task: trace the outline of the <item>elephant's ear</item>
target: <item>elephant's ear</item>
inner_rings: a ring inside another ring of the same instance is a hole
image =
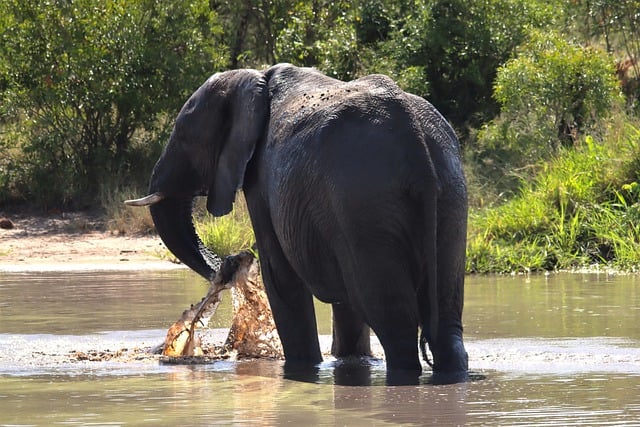
[[[209,190],[206,209],[215,216],[223,216],[231,211],[236,193],[242,185],[247,165],[253,154],[257,143],[261,138],[266,128],[269,112],[269,100],[264,74],[254,70],[240,70],[235,72],[230,80],[226,97],[228,104],[225,118],[228,122],[229,129],[217,162],[217,166]]]

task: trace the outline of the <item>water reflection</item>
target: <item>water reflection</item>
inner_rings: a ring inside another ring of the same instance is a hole
[[[634,275],[618,276],[591,274],[552,274],[526,277],[473,276],[468,278],[465,296],[465,312],[464,321],[466,334],[477,338],[534,337],[554,338],[563,337],[625,337],[640,341],[640,278]]]
[[[0,274],[0,424],[201,425],[221,424],[298,425],[516,425],[520,424],[569,425],[634,425],[640,417],[640,327],[640,291],[636,276],[559,275],[532,277],[469,277],[466,294],[465,325],[473,381],[464,384],[432,386],[426,373],[418,386],[394,387],[386,386],[384,362],[374,359],[323,362],[314,372],[312,382],[293,381],[284,374],[282,361],[219,361],[208,365],[188,366],[164,365],[147,361],[123,363],[70,363],[62,360],[70,348],[120,347],[160,341],[166,328],[187,305],[200,299],[207,287],[190,271],[155,272],[84,272],[45,274]],[[319,331],[329,334],[328,310],[321,306]],[[216,319],[219,326],[229,325],[229,307],[221,306]],[[329,342],[323,337],[323,349]]]
[[[22,333],[83,334],[104,331],[164,328],[179,317],[182,311],[192,303],[197,302],[206,293],[207,285],[205,281],[185,270],[162,272],[108,272],[0,273],[0,315],[2,319],[1,333]],[[219,308],[215,321],[224,322],[219,326],[228,326],[231,312],[230,303]]]

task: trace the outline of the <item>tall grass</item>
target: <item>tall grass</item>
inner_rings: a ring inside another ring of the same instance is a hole
[[[552,160],[544,165],[537,175],[522,185],[522,189],[517,196],[497,206],[481,209],[473,209],[470,215],[467,257],[467,272],[521,272],[577,268],[597,264],[633,271],[640,263],[640,190],[638,165],[640,165],[640,130],[630,125],[609,134],[606,140],[599,142],[588,136],[580,146],[562,151]]]
[[[251,248],[255,241],[253,230],[249,216],[246,202],[242,194],[238,194],[231,213],[222,217],[216,218],[207,213],[203,208],[198,211],[205,211],[196,217],[196,230],[200,236],[204,244],[210,248],[213,252],[222,257],[239,252],[239,251]]]
[[[106,228],[112,233],[122,235],[126,234],[130,235],[151,234],[155,232],[155,228],[150,214],[148,209],[131,207],[124,205],[123,201],[129,199],[135,199],[145,192],[136,188],[103,186],[101,190],[101,205],[105,211],[106,223]]]

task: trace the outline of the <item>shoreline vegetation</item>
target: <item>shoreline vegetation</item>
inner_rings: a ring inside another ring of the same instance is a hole
[[[313,1],[283,0],[256,1],[178,0],[171,2],[104,2],[97,0],[41,3],[7,0],[0,4],[0,214],[21,210],[41,213],[99,211],[104,231],[114,235],[149,236],[155,230],[147,210],[123,207],[122,200],[140,197],[168,137],[175,117],[185,100],[211,73],[236,68],[262,69],[279,62],[314,67],[328,75],[346,81],[375,73],[387,74],[405,90],[427,99],[451,122],[461,141],[469,192],[469,220],[466,269],[468,273],[528,273],[600,268],[632,273],[640,270],[640,18],[637,0],[490,0],[355,0]],[[206,245],[222,256],[250,247],[254,239],[244,201],[240,194],[232,214],[214,220],[201,205],[196,208],[196,227]]]
[[[534,178],[523,182],[519,192],[503,202],[487,207],[473,207],[470,212],[467,257],[467,273],[486,273],[534,272],[591,268],[610,268],[625,272],[637,272],[640,261],[640,184],[636,181],[640,162],[640,129],[628,124],[615,128],[606,143],[597,143],[587,135],[579,146],[559,152],[557,156],[541,165]]]

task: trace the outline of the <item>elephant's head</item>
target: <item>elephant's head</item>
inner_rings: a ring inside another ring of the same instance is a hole
[[[158,233],[170,251],[184,263],[202,276],[210,280],[215,275],[219,262],[203,245],[194,228],[192,218],[193,199],[197,196],[207,196],[207,210],[216,216],[222,216],[231,211],[237,190],[241,187],[246,168],[258,141],[263,135],[269,112],[268,95],[263,73],[252,70],[237,70],[217,74],[208,79],[190,98],[183,107],[178,116],[168,144],[154,168],[149,187],[150,196],[126,203],[137,206],[150,205],[151,214]]]

